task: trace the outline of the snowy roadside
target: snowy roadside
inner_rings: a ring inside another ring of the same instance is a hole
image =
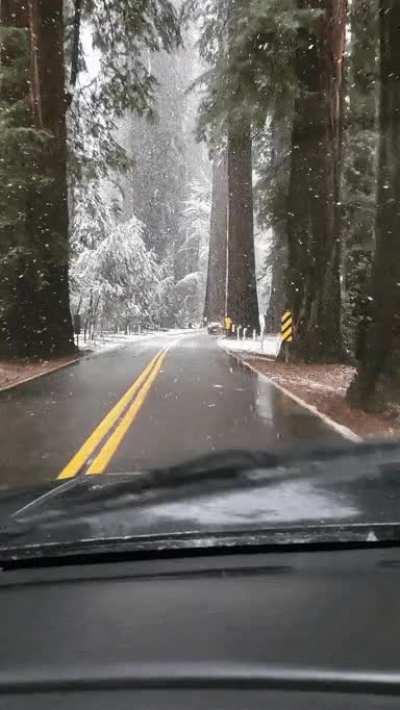
[[[169,335],[193,334],[200,331],[184,329],[172,329],[168,331],[148,331],[140,333],[132,333],[128,335],[124,334],[116,334],[108,333],[96,335],[94,339],[89,339],[85,342],[80,337],[79,348],[81,355],[86,356],[101,354],[123,348],[134,343],[138,343],[152,336]]]
[[[259,357],[256,344],[251,350],[248,342],[221,339],[219,343],[222,348],[238,357],[247,365],[265,377],[299,403],[323,418],[326,422],[343,433],[346,437],[354,440],[398,438],[400,434],[400,412],[390,411],[379,414],[372,414],[350,408],[346,400],[346,393],[355,373],[355,368],[344,364],[323,365],[287,364],[275,361],[278,345],[273,352],[273,339],[270,343],[268,359],[267,347]]]
[[[249,339],[221,338],[218,340],[218,344],[222,349],[242,355],[256,355],[256,356],[276,359],[280,346],[280,336],[268,335],[262,340],[260,336],[255,339]]]
[[[143,334],[134,336],[114,335],[108,335],[104,337],[99,336],[93,340],[87,340],[85,344],[80,338],[79,349],[79,355],[70,357],[58,358],[54,360],[26,361],[21,361],[13,362],[0,360],[0,391],[10,389],[24,383],[69,366],[78,362],[84,357],[103,353],[121,348],[133,341],[148,336]]]
[[[0,360],[0,391],[7,390],[35,379],[77,363],[83,358],[92,357],[123,348],[135,342],[139,342],[153,335],[165,333],[165,331],[149,331],[145,333],[125,335],[108,333],[83,342],[82,336],[79,343],[79,355],[71,357],[58,358],[54,360],[26,361],[13,362]],[[188,331],[180,330],[168,331],[175,334],[187,333]]]
[[[145,332],[147,333],[126,335],[124,334],[112,334],[98,335],[93,339],[88,339],[84,342],[81,336],[79,342],[79,349],[81,356],[101,354],[126,347],[126,346],[135,342],[138,342],[155,334],[152,332]]]

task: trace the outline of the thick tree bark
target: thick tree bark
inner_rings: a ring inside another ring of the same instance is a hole
[[[285,245],[286,237],[286,227],[280,224],[275,226],[273,238],[273,255],[272,272],[271,295],[265,320],[265,332],[271,334],[276,334],[280,332],[282,316],[286,307],[286,276],[287,250]]]
[[[227,71],[227,78],[230,96],[230,107],[227,120],[228,205],[228,263],[227,314],[232,320],[234,324],[256,330],[260,329],[256,277],[254,239],[254,216],[252,170],[252,140],[251,123],[246,102],[245,91],[236,83],[237,67],[230,64],[231,56],[235,58],[235,52],[230,49],[234,44],[238,35],[242,30],[243,11],[246,7],[246,0],[229,0],[227,7],[227,56],[228,60]],[[244,56],[241,61],[248,61],[248,57]]]
[[[204,317],[208,322],[217,321],[223,322],[226,308],[226,280],[227,258],[227,219],[228,197],[227,162],[226,152],[225,151],[214,157],[213,168],[212,205],[211,212],[210,235],[207,281]]]
[[[342,357],[342,346],[340,332],[340,304],[339,255],[340,239],[338,199],[343,67],[347,6],[347,0],[298,0],[299,9],[323,10],[323,15],[318,17],[311,28],[299,30],[299,45],[296,55],[296,71],[298,83],[298,94],[295,105],[292,145],[292,160],[289,192],[288,221],[289,269],[288,280],[289,302],[295,318],[296,335],[292,353],[294,357],[308,361],[336,361]]]
[[[252,329],[260,330],[255,268],[252,166],[252,144],[250,123],[244,116],[240,122],[231,118],[228,129],[228,310],[228,315],[235,324]]]
[[[293,102],[289,97],[285,97],[278,102],[275,108],[275,112],[271,125],[271,141],[272,145],[271,168],[274,178],[274,190],[278,193],[281,207],[280,212],[272,226],[273,245],[272,250],[272,273],[271,296],[267,311],[265,322],[265,332],[275,334],[280,332],[282,314],[287,307],[287,281],[286,277],[288,264],[287,221],[286,217],[288,192],[289,185],[287,163],[286,159],[290,151],[291,132],[293,117]]]
[[[26,219],[26,199],[25,191],[20,189],[2,197],[6,200],[5,210],[9,210],[9,223],[2,227],[0,233],[0,243],[2,267],[0,277],[0,352],[2,357],[18,357],[25,354],[25,320],[27,316],[24,301],[19,298],[22,285],[21,281],[25,279],[29,257],[27,259],[28,234]],[[0,11],[1,26],[9,30],[3,37],[0,60],[2,69],[10,72],[1,78],[1,98],[3,107],[13,108],[16,104],[25,105],[25,111],[18,111],[16,119],[6,122],[10,131],[26,128],[30,125],[29,96],[29,81],[30,75],[29,52],[27,48],[28,30],[28,20],[27,7],[14,0],[2,0]],[[15,155],[14,165],[7,165],[11,175],[20,173],[18,165],[19,156]],[[15,71],[15,66],[19,66],[19,72]],[[21,176],[24,169],[21,165]]]
[[[343,183],[343,197],[345,220],[345,241],[343,253],[343,333],[347,351],[360,360],[365,333],[368,323],[368,295],[375,244],[377,156],[378,148],[378,127],[377,123],[379,97],[377,77],[378,72],[379,38],[378,24],[379,0],[353,0],[350,13],[351,27],[350,55],[348,73],[348,102],[346,112],[345,151],[345,169]]]
[[[4,357],[48,357],[71,352],[75,350],[69,303],[68,272],[68,214],[67,207],[65,110],[62,0],[33,0],[23,3],[12,0],[3,0],[1,4],[1,17],[3,25],[25,30],[28,41],[24,51],[24,41],[14,44],[18,49],[17,55],[2,56],[15,70],[16,80],[10,90],[10,97],[6,98],[7,85],[2,85],[2,98],[25,106],[25,111],[16,113],[19,123],[14,127],[35,128],[37,137],[46,133],[46,140],[42,150],[37,139],[33,143],[29,166],[20,165],[24,178],[18,194],[19,207],[15,224],[8,229],[7,240],[2,239],[13,259],[8,258],[6,293],[0,295],[2,301],[0,310],[1,352]]]
[[[399,386],[400,318],[400,270],[399,247],[400,223],[399,197],[400,193],[400,6],[397,0],[380,0],[381,88],[380,111],[380,136],[376,233],[376,248],[372,279],[371,323],[367,333],[363,354],[358,373],[349,391],[349,398],[352,403],[367,409],[376,405],[376,394],[395,394],[395,385]]]
[[[38,192],[32,189],[30,212],[30,222],[35,231],[44,276],[39,296],[40,308],[38,327],[40,333],[39,354],[48,356],[68,353],[75,351],[72,322],[69,304],[68,264],[69,256],[67,172],[66,119],[67,100],[65,90],[63,0],[28,0],[32,45],[33,83],[33,104],[36,127],[48,131],[49,137],[41,161],[41,167],[48,184]]]

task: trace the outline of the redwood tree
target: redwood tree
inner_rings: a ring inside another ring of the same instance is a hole
[[[64,86],[64,54],[63,5],[62,0],[31,0],[23,4],[15,0],[4,0],[1,4],[2,21],[1,108],[2,135],[1,139],[2,167],[8,180],[1,188],[4,220],[1,249],[2,286],[0,296],[1,354],[5,357],[48,357],[71,352],[75,349],[69,307],[68,274],[68,218],[66,172],[66,126],[65,122],[66,100]]]
[[[254,329],[259,330],[259,317],[255,270],[254,235],[252,168],[252,143],[250,122],[243,117],[239,122],[236,117],[229,117],[228,122],[228,232],[228,314],[235,324]]]
[[[38,328],[42,335],[39,349],[45,354],[63,354],[75,350],[69,300],[68,267],[69,256],[66,121],[67,99],[65,87],[63,7],[63,0],[28,0],[32,49],[33,105],[35,127],[45,131],[49,137],[40,160],[44,180],[40,186],[32,191],[33,200],[30,207],[30,217],[37,237],[43,276],[39,297]]]
[[[292,352],[294,357],[311,361],[335,361],[341,357],[339,256],[340,242],[339,203],[339,183],[343,73],[347,8],[347,0],[298,0],[298,9],[315,13],[312,21],[299,30],[295,64],[298,87],[295,104],[292,140],[292,157],[288,211],[288,236],[289,258],[288,282],[289,302],[295,318],[296,336]]]
[[[201,79],[206,88],[200,106],[198,125],[199,138],[208,140],[211,149],[216,145],[225,145],[227,152],[228,206],[228,294],[227,313],[235,324],[259,329],[259,319],[255,269],[252,167],[252,138],[258,91],[248,72],[254,50],[253,44],[260,45],[259,31],[248,33],[249,5],[247,0],[213,0],[205,6],[203,0],[189,0],[188,4],[202,28],[199,44],[201,56],[206,62],[208,69]],[[225,267],[222,262],[218,273]]]
[[[380,111],[379,126],[380,136],[376,230],[376,248],[373,268],[371,294],[371,323],[368,330],[358,373],[349,391],[350,402],[365,408],[375,407],[377,403],[376,394],[384,398],[398,395],[400,384],[400,261],[399,257],[400,219],[399,199],[400,191],[400,6],[397,0],[380,0],[380,38],[381,58],[380,81]]]
[[[227,164],[226,150],[213,156],[213,179],[209,251],[206,294],[204,316],[208,322],[215,321],[222,322],[225,315],[226,303],[226,280],[227,258],[227,219],[228,197]]]
[[[228,42],[226,83],[228,94],[228,105],[226,117],[228,174],[228,301],[227,314],[236,325],[259,330],[259,318],[256,276],[254,240],[254,213],[252,167],[252,114],[248,106],[246,81],[239,68],[245,66],[249,60],[247,43],[241,49],[239,41],[246,20],[247,0],[230,0],[227,9]]]
[[[378,124],[379,83],[377,79],[379,72],[379,33],[378,28],[379,0],[353,0],[350,9],[350,19],[351,39],[349,43],[347,77],[344,153],[343,159],[344,169],[341,200],[343,204],[344,244],[342,260],[343,268],[343,333],[346,349],[359,360],[369,316],[368,297],[375,242],[377,161],[378,145]]]
[[[15,357],[27,355],[30,344],[30,313],[36,292],[35,287],[36,277],[30,273],[35,267],[27,210],[28,193],[33,179],[40,179],[35,172],[34,163],[38,150],[38,136],[32,129],[32,118],[30,94],[30,49],[27,6],[13,0],[1,0],[1,51],[0,72],[1,76],[0,133],[0,202],[2,207],[0,225],[0,350],[2,357]]]
[[[292,120],[293,102],[292,91],[278,97],[271,117],[270,136],[271,155],[267,164],[267,171],[265,177],[261,179],[258,192],[263,196],[258,198],[261,203],[261,218],[272,231],[272,247],[268,262],[271,267],[271,294],[265,320],[265,328],[267,333],[277,334],[281,330],[281,319],[287,304],[287,285],[286,281],[287,265],[287,204],[289,181],[289,173],[288,166],[289,162]]]

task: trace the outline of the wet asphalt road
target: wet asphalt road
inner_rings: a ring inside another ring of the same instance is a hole
[[[169,348],[161,367],[144,393],[139,392],[130,400],[128,407],[139,397],[138,411],[106,469],[113,472],[124,472],[181,462],[202,454],[229,449],[270,449],[301,441],[337,441],[340,436],[311,414],[298,406],[265,381],[241,366],[218,347],[216,339],[205,334],[188,332],[182,335],[170,333],[143,337],[118,350],[85,358],[76,365],[0,394],[0,485],[18,485],[29,486],[56,479],[103,419],[161,350]],[[86,470],[125,415],[125,409],[80,471]]]

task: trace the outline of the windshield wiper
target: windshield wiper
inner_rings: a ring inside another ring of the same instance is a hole
[[[395,479],[400,481],[400,445],[392,442],[383,444],[370,443],[364,444],[348,444],[325,447],[298,447],[278,452],[252,451],[234,451],[218,453],[199,458],[194,461],[166,468],[125,474],[114,474],[97,477],[82,475],[55,487],[15,511],[11,517],[15,521],[40,521],[43,507],[57,506],[57,499],[62,499],[63,507],[57,509],[60,516],[64,513],[69,519],[72,512],[82,514],[100,510],[115,510],[167,502],[194,496],[208,496],[229,490],[233,492],[245,488],[259,488],[287,481],[313,479],[322,475],[325,481],[351,480],[364,476],[364,462],[375,463],[379,476],[387,458],[397,465]],[[334,461],[334,467],[329,466]]]
[[[192,500],[248,489],[264,489],[296,480],[316,482],[312,485],[334,486],[339,480],[356,489],[361,480],[373,489],[373,497],[380,486],[384,495],[399,497],[400,446],[391,444],[345,445],[333,448],[301,449],[271,453],[267,452],[232,452],[208,456],[191,463],[158,470],[139,473],[97,477],[81,476],[67,483],[59,484],[14,512],[0,531],[0,555],[3,559],[11,557],[13,548],[16,555],[39,556],[49,553],[64,556],[83,548],[90,554],[97,550],[121,550],[136,551],[199,548],[301,544],[355,544],[398,543],[400,539],[400,523],[378,519],[374,524],[374,517],[343,525],[341,521],[317,524],[301,517],[274,525],[268,517],[253,524],[251,519],[237,531],[234,521],[228,528],[215,517],[215,523],[206,531],[203,522],[200,530],[190,523],[184,528],[159,529],[156,517],[144,526],[135,527],[136,516],[130,513],[135,509],[144,514],[163,504]]]

